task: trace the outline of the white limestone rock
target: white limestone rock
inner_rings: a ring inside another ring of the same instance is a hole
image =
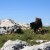
[[[39,45],[27,46],[20,50],[50,50],[50,41],[48,42],[46,42]]]
[[[3,46],[1,49],[2,50],[19,50],[23,48],[24,48],[24,46],[28,45],[25,41],[17,40],[14,41],[8,40]]]
[[[4,28],[0,28],[0,34],[7,34],[7,32]]]
[[[49,40],[36,40],[37,43],[41,43],[46,42]]]
[[[28,45],[28,43],[24,41],[19,40],[11,41],[13,40],[9,40],[6,42],[5,43],[1,49],[0,50],[50,50],[50,41],[36,45],[30,46],[32,45]]]

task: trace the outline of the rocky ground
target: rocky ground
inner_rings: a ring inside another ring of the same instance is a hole
[[[19,24],[10,19],[8,19],[0,21],[0,34],[3,34],[1,35],[0,36],[0,50],[50,50],[50,31],[47,32],[43,34],[38,34],[40,33],[37,34],[33,32],[33,30],[27,28],[31,28],[29,26],[29,24],[24,24],[26,23],[23,24],[19,23]],[[11,31],[14,30],[16,30],[20,27],[23,31],[23,33],[17,34],[19,33],[14,34],[14,31],[11,35]],[[50,30],[50,27],[44,27],[49,30]],[[8,33],[7,35],[7,31],[9,30],[10,34]],[[37,40],[39,39],[44,39],[42,40]],[[20,39],[21,40],[16,40],[16,39]],[[16,28],[16,26],[17,26],[17,27]],[[5,29],[5,27],[6,27],[6,28]],[[10,40],[9,41],[9,39],[10,39]],[[15,41],[12,41],[13,40]]]
[[[50,50],[50,41],[42,43],[37,45],[32,45],[34,46],[29,45],[27,42],[19,40],[11,41],[13,40],[9,40],[6,42],[5,43],[3,46],[0,50]],[[44,40],[37,40],[35,41],[42,42],[46,40]]]

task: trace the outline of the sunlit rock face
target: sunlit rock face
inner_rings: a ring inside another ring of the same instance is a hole
[[[18,23],[21,27],[22,30],[25,30],[30,28],[30,25],[27,23]]]
[[[28,45],[25,41],[17,40],[14,41],[8,40],[3,46],[1,49],[2,50],[19,50],[23,48],[25,48],[23,47]]]
[[[48,42],[43,43],[38,45],[32,45],[34,46],[28,45],[28,43],[27,42],[19,40],[11,41],[13,40],[8,40],[3,46],[0,50],[50,50],[50,41]]]
[[[4,30],[6,29],[0,28],[0,34],[8,34],[6,32],[8,31]]]
[[[46,42],[38,45],[28,46],[27,46],[20,50],[50,50],[50,41],[48,42]]]
[[[0,26],[2,27],[6,26],[4,27],[10,27],[16,24],[15,23],[13,20],[9,19],[4,19],[6,20],[1,20],[1,22]]]
[[[22,29],[25,29],[30,27],[31,26],[27,23],[20,23],[13,21],[15,20],[9,19],[3,19],[5,20],[1,20],[0,23],[0,27],[11,27],[15,25],[20,26],[21,26]]]
[[[17,25],[16,22],[12,21],[14,20],[8,19],[3,19],[5,20],[1,20],[0,23],[0,34],[8,34],[8,32],[12,31],[14,28],[15,30],[14,25]]]
[[[46,42],[49,40],[36,40],[37,43],[41,43]]]
[[[19,32],[16,30],[20,30],[18,31],[28,29],[30,28],[29,25],[30,24],[24,23],[16,23],[14,20],[10,19],[3,19],[5,20],[1,20],[0,23],[0,34],[6,34],[10,33]]]

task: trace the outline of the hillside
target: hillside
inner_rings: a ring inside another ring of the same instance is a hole
[[[8,41],[8,40],[14,40],[14,41],[18,39],[22,41],[26,41],[29,45],[31,45],[31,46],[35,44],[40,44],[41,42],[50,41],[50,27],[48,26],[48,27],[43,26],[43,28],[44,30],[49,30],[49,31],[46,32],[46,31],[42,32],[42,33],[37,32],[37,33],[34,33],[34,31],[32,29],[30,29],[30,25],[28,23],[17,23],[14,20],[11,20],[11,19],[5,19],[5,20],[3,20],[0,22],[0,49],[6,41]],[[18,29],[19,26],[21,29],[22,30],[22,33],[19,33],[17,32],[15,33],[12,31],[12,33],[10,32],[7,33],[6,31],[9,29],[9,31],[11,31],[11,29],[15,29],[15,30]],[[8,28],[8,29],[6,29],[4,27]],[[41,41],[41,42],[38,42],[38,41]],[[10,30],[9,28],[11,28]],[[3,33],[1,34],[1,32]],[[4,31],[4,34],[3,34]],[[15,43],[12,43],[15,44]],[[6,34],[5,34],[6,33]],[[11,42],[11,41],[10,41]],[[49,43],[50,43],[50,42]],[[10,47],[10,46],[9,46]],[[33,46],[34,47],[34,46]],[[32,48],[32,47],[31,47]]]
[[[8,40],[14,40],[18,39],[23,40],[27,42],[32,45],[35,44],[39,44],[34,41],[37,40],[50,40],[50,31],[46,33],[42,34],[37,34],[32,31],[34,30],[28,29],[28,30],[24,30],[22,34],[21,33],[17,34],[19,33],[14,34],[13,32],[13,34],[1,35],[0,36],[0,46],[1,48],[3,44]],[[45,28],[50,30],[48,26],[48,28],[45,27]]]

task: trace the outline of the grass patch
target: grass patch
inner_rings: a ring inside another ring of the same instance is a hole
[[[38,44],[40,43],[36,43],[35,40],[50,40],[50,31],[49,32],[42,35],[43,34],[38,34],[34,33],[30,28],[29,30],[25,30],[24,29],[23,34],[16,34],[18,33],[14,34],[10,34],[4,35],[0,35],[0,47],[2,47],[4,43],[8,40],[17,40],[17,39],[25,41],[32,45],[34,44]],[[50,30],[48,27],[47,29],[49,29]],[[32,40],[34,41],[31,41]]]

